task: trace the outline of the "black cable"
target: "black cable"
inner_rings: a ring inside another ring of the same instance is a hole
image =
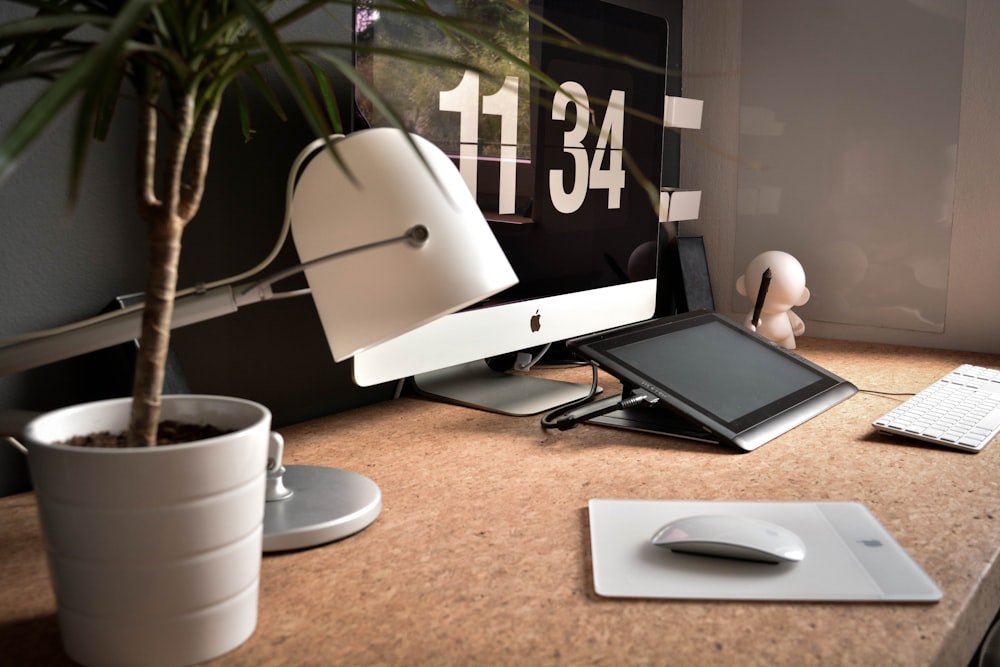
[[[582,398],[563,405],[553,410],[541,418],[541,426],[545,429],[558,428],[566,430],[551,420],[578,406],[586,404],[597,394],[598,386],[598,368],[596,364],[590,363],[592,371],[592,380],[590,389],[588,394]]]
[[[915,392],[893,392],[860,388],[859,388],[858,392],[881,396],[890,397],[915,396]]]
[[[545,429],[567,430],[573,428],[581,422],[618,410],[644,405],[652,405],[659,400],[640,389],[634,389],[630,396],[624,398],[622,394],[598,401],[590,401],[596,392],[597,380],[597,366],[592,364],[594,379],[590,394],[584,398],[567,404],[545,415],[541,420],[541,426]]]

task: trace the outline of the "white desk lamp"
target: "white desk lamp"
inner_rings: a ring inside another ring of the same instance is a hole
[[[517,283],[517,278],[456,167],[442,151],[422,138],[389,128],[364,130],[335,139],[336,159],[322,139],[307,146],[295,164],[306,164],[299,172],[289,208],[293,240],[303,264],[248,285],[218,287],[177,300],[173,328],[234,312],[238,307],[270,298],[270,285],[294,273],[304,271],[335,361],[344,361],[360,351],[481,300]],[[349,471],[310,466],[281,466],[282,439],[274,433],[269,463],[267,504],[264,522],[264,551],[306,548],[349,536],[372,523],[381,511],[381,492],[371,479]],[[0,376],[135,339],[138,335],[141,313],[132,312],[42,337],[26,339],[0,348]]]
[[[444,153],[420,137],[413,137],[424,162],[400,131],[385,128],[360,131],[337,141],[336,150],[341,163],[320,144],[309,149],[315,154],[298,178],[290,210],[292,236],[335,361],[349,359],[361,349],[389,339],[516,284],[517,278],[455,166]],[[275,499],[268,502],[264,522],[264,551],[274,551],[312,546],[348,536],[373,522],[381,510],[381,493],[373,481],[355,472],[312,466],[289,466],[284,472],[283,481],[294,493],[282,501],[280,487],[269,491]],[[394,238],[402,241],[343,256],[336,261],[310,263],[330,253],[367,246]]]

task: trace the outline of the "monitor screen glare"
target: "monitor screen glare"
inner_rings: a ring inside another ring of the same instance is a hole
[[[354,361],[355,380],[363,386],[413,376],[419,389],[425,374],[474,367],[481,376],[482,360],[653,317],[656,297],[657,215],[649,193],[659,190],[665,130],[650,118],[662,118],[666,80],[668,25],[666,18],[599,0],[532,0],[530,8],[592,48],[579,50],[557,43],[556,34],[541,22],[526,20],[499,0],[468,3],[440,0],[429,3],[437,10],[474,12],[478,22],[496,28],[490,38],[504,41],[510,50],[553,78],[562,88],[554,93],[486,50],[469,52],[487,74],[402,62],[383,53],[389,48],[457,49],[439,35],[396,16],[359,5],[356,16],[356,38],[378,48],[358,57],[357,67],[392,104],[409,130],[432,141],[452,157],[518,275],[519,284],[491,299],[357,354]],[[374,127],[389,124],[369,101],[358,95],[357,108],[364,123]],[[625,54],[650,66],[640,67],[601,56],[601,50]],[[525,409],[535,413],[565,401],[558,391],[554,397]],[[449,399],[471,404],[467,385]],[[525,392],[521,386],[495,392]]]

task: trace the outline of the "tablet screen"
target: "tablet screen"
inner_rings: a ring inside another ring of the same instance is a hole
[[[745,447],[765,436],[760,433],[740,443],[739,434],[765,427],[767,440],[857,392],[853,385],[798,356],[773,344],[714,313],[695,313],[656,320],[571,341],[569,346],[628,384],[644,388],[690,419],[694,420],[730,441]]]
[[[823,380],[817,373],[780,355],[775,355],[756,344],[747,345],[742,334],[716,320],[699,326],[679,329],[666,334],[617,347],[609,351],[623,362],[662,382],[678,395],[712,413],[722,421],[732,424],[770,405]]]

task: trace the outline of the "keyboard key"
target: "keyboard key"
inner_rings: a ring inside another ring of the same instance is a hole
[[[963,365],[938,380],[917,394],[873,422],[874,427],[884,432],[903,435],[972,452],[980,451],[1000,430],[1000,370]]]

